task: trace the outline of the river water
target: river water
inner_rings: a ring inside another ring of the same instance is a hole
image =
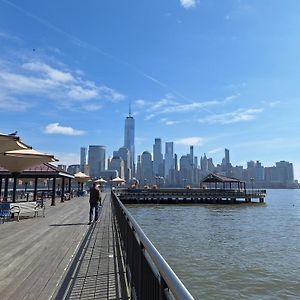
[[[191,293],[195,299],[300,299],[300,190],[267,190],[266,204],[219,205],[143,205],[128,205],[129,210],[152,242],[169,264]]]

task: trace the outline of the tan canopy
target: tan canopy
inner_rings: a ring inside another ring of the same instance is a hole
[[[0,165],[8,170],[12,173],[19,173],[28,168],[32,166],[48,162],[51,162],[56,161],[53,155],[42,153],[32,149],[28,148],[24,149],[12,150],[10,150],[0,154]]]
[[[75,180],[79,183],[83,183],[87,182],[90,178],[91,177],[85,174],[86,173],[79,172],[75,174],[74,175]]]

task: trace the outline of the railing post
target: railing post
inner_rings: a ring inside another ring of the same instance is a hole
[[[160,278],[160,289],[159,300],[163,300],[167,299],[165,293],[165,289],[168,288],[167,285],[161,275]]]

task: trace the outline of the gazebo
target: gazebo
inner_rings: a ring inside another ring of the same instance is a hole
[[[37,198],[38,179],[52,179],[51,206],[55,206],[56,183],[60,178],[61,182],[61,202],[64,202],[64,196],[66,192],[69,193],[71,192],[71,181],[74,177],[72,174],[68,173],[49,163],[44,163],[31,167],[27,168],[18,175],[18,179],[23,180],[30,179],[34,180],[34,187],[33,196],[34,202]],[[8,192],[9,179],[14,177],[12,173],[6,169],[0,166],[0,197],[1,199],[3,187],[2,189],[3,178],[4,180],[4,185],[3,200],[7,202]],[[27,189],[26,181],[25,186]]]
[[[219,189],[228,190],[235,189],[242,190],[240,189],[246,190],[246,186],[245,182],[243,182],[236,178],[230,177],[225,176],[213,173],[212,173],[208,175],[200,182],[200,187],[203,188],[207,187],[206,183],[207,184],[209,189]]]

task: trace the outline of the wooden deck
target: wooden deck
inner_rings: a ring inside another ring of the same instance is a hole
[[[0,225],[0,300],[40,299],[127,299],[127,293],[118,242],[114,228],[110,202],[110,195],[106,195],[99,223],[92,225],[87,225],[89,207],[88,198],[74,198],[63,203],[57,202],[57,206],[51,208],[50,203],[46,204],[46,217],[22,219],[18,222],[10,222]]]

